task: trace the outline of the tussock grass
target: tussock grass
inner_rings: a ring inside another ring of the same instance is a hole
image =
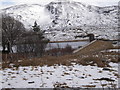
[[[97,65],[98,67],[102,67],[106,66],[106,63],[102,62],[101,58],[97,57],[88,56],[90,57],[82,58],[79,62],[83,65],[93,65],[91,66]]]
[[[114,52],[116,53],[112,52],[113,53],[105,52],[101,52],[97,53],[93,53],[85,55],[86,54],[80,55],[66,55],[57,57],[55,56],[44,56],[40,58],[24,59],[23,58],[20,62],[16,61],[13,62],[14,66],[14,67],[25,66],[42,66],[46,65],[51,66],[56,64],[61,65],[67,65],[67,66],[71,65],[72,61],[73,62],[77,64],[88,65],[94,65],[92,66],[97,65],[98,67],[102,67],[109,66],[108,63],[109,62],[113,62],[118,63],[120,61],[118,57],[118,53]],[[10,68],[11,66],[10,67],[10,62],[3,62],[2,64],[2,68]]]
[[[23,58],[20,62],[16,61],[13,62],[14,66],[14,67],[25,66],[42,66],[46,65],[51,66],[56,64],[61,65],[65,65],[67,66],[71,65],[72,61],[73,62],[77,64],[88,65],[94,65],[92,66],[97,65],[98,67],[102,67],[109,66],[108,63],[109,62],[113,62],[118,63],[120,61],[118,57],[118,54],[120,53],[112,52],[100,52],[98,53],[85,54],[77,55],[78,54],[74,55],[76,54],[71,55],[57,56],[58,57],[54,56],[44,56],[40,58],[24,59]],[[10,67],[10,62],[3,62],[2,64],[2,68],[10,68],[11,66]]]
[[[101,58],[92,56],[90,55],[86,56],[82,55],[83,56],[75,55],[66,55],[64,56],[57,57],[53,56],[45,56],[40,58],[26,59],[25,59],[20,62],[16,62],[18,61],[12,62],[14,63],[14,67],[25,66],[44,66],[45,65],[52,66],[56,64],[60,65],[64,65],[68,66],[72,64],[72,62],[77,63],[75,64],[90,65],[94,65],[92,66],[96,65],[100,67],[103,67],[107,65],[105,62],[102,62]],[[10,63],[3,63],[3,67],[2,65],[3,68],[10,67],[9,64]]]

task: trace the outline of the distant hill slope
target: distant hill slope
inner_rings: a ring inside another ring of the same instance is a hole
[[[47,36],[53,40],[61,40],[70,39],[74,39],[74,36],[92,32],[93,33],[98,37],[101,38],[116,39],[117,34],[118,16],[117,18],[118,12],[118,6],[100,7],[88,5],[83,4],[79,2],[72,2],[66,1],[64,2],[52,2],[46,5],[32,4],[27,4],[19,5],[3,9],[2,8],[2,12],[11,16],[24,23],[24,24],[26,28],[30,28],[33,25],[34,21],[37,21],[38,25],[39,23],[42,29],[46,30],[47,34],[50,33]],[[76,28],[77,26],[77,30]],[[71,28],[71,32],[70,30]]]

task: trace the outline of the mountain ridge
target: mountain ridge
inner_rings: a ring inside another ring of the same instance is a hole
[[[99,6],[86,5],[79,2],[75,2],[71,1],[72,2],[52,2],[46,5],[34,4],[26,4],[14,6],[4,9],[2,9],[3,13],[6,14],[7,14],[22,22],[25,26],[27,28],[31,27],[34,23],[34,21],[38,21],[37,22],[43,30],[48,30],[46,31],[52,33],[51,37],[49,38],[52,38],[52,36],[56,36],[55,38],[59,36],[58,33],[64,35],[62,34],[67,34],[69,37],[68,33],[69,31],[67,30],[78,28],[82,28],[81,31],[83,33],[77,33],[78,31],[80,32],[80,30],[73,30],[73,32],[75,32],[73,36],[72,30],[70,31],[73,37],[72,37],[73,40],[74,36],[81,34],[85,34],[85,32],[89,32],[88,33],[92,31],[96,36],[99,36],[99,34],[102,38],[113,38],[113,35],[117,36],[117,31],[116,31],[118,23],[118,7],[116,6],[98,7]],[[106,27],[103,29],[96,31],[97,27]],[[103,33],[103,31],[105,31],[107,36],[101,36]],[[115,34],[111,35],[107,35],[108,33],[112,33],[110,32],[115,32]],[[111,28],[109,29],[111,30],[106,30],[104,29],[106,28]],[[67,37],[70,39],[72,39],[71,38]],[[54,33],[56,33],[56,34],[52,34]],[[116,28],[115,30],[113,29]],[[49,34],[48,36],[50,36]]]

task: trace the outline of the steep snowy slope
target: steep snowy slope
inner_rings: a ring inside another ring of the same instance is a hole
[[[92,31],[97,37],[107,38],[109,39],[113,39],[113,35],[115,40],[116,36],[117,36],[117,28],[118,20],[117,16],[118,12],[117,12],[118,7],[116,6],[104,7],[100,7],[88,5],[83,4],[79,2],[72,2],[66,1],[64,2],[52,2],[48,4],[43,6],[44,5],[35,4],[29,5],[27,4],[10,7],[2,10],[4,12],[2,13],[8,14],[13,17],[14,17],[24,23],[25,27],[30,29],[34,22],[35,20],[39,24],[42,29],[47,30],[46,34],[47,33],[49,33],[48,37],[52,39],[51,40],[56,39],[57,40],[62,39],[60,40],[71,39],[76,39],[73,37],[81,34],[85,34],[86,31],[88,33]],[[63,38],[58,38],[61,37]],[[101,28],[102,26],[102,30]],[[111,34],[112,33],[114,34]]]
[[[52,2],[46,6],[51,15],[53,20],[55,20],[54,23],[61,27],[63,23],[65,25],[62,27],[69,26],[78,26],[82,25],[97,26],[108,26],[112,25],[112,26],[117,24],[117,17],[116,19],[117,15],[116,16],[117,12],[117,7],[108,7],[104,9],[104,8],[97,7],[88,5],[85,5],[81,3],[77,2],[60,2],[54,3],[56,2]]]
[[[46,12],[45,11],[45,7],[41,5],[35,4],[31,5],[23,4],[25,5],[20,5],[4,9],[3,8],[3,13],[7,14],[17,19],[18,20],[19,20],[24,23],[24,26],[25,24],[26,28],[30,28],[34,23],[36,20],[38,24],[39,23],[41,26],[45,24],[50,22],[50,17],[48,13]]]

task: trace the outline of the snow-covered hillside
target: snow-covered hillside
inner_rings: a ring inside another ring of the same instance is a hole
[[[116,39],[117,34],[118,16],[117,18],[118,11],[117,13],[118,6],[100,7],[88,5],[83,4],[79,2],[67,1],[63,1],[65,2],[52,2],[46,5],[33,4],[31,5],[29,4],[19,5],[3,9],[2,8],[3,13],[8,14],[13,17],[23,22],[26,28],[31,28],[31,27],[34,23],[34,21],[38,21],[37,22],[41,27],[44,30],[48,30],[45,32],[49,35],[45,35],[52,40],[62,40],[75,39],[74,36],[75,36],[88,33],[94,33],[96,37],[103,38],[112,39]],[[61,37],[63,38],[58,38]],[[101,28],[102,26],[102,30]]]

